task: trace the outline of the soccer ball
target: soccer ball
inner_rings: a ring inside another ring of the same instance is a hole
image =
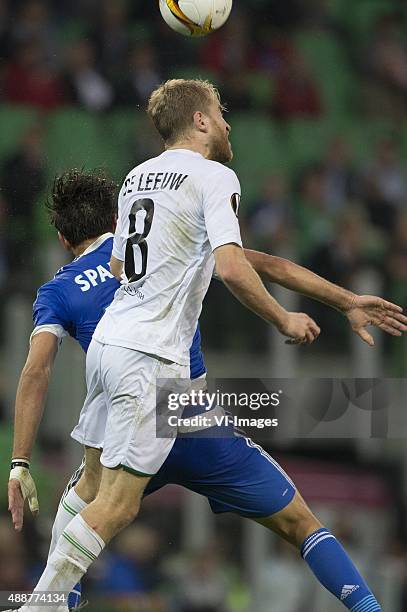
[[[160,0],[159,4],[162,17],[171,28],[177,32],[186,36],[203,36],[211,32],[220,28],[227,20],[231,12],[233,0]]]

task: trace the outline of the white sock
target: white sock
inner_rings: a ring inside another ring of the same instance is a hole
[[[88,504],[81,499],[73,488],[69,490],[66,496],[61,499],[52,529],[52,535],[48,557],[54,551],[58,540],[64,530],[74,517],[84,509]]]
[[[71,591],[75,584],[79,582],[93,561],[97,558],[104,548],[105,544],[101,537],[87,524],[80,514],[77,514],[70,522],[61,535],[54,550],[48,560],[47,565],[34,591],[60,591],[67,592]],[[36,612],[40,612],[41,608],[36,608]],[[45,612],[49,612],[46,607]]]

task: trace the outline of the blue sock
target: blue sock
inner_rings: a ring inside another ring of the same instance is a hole
[[[301,548],[301,555],[321,584],[339,600],[352,612],[381,612],[381,607],[357,569],[342,546],[327,529],[323,528],[307,537]]]
[[[68,597],[68,606],[69,610],[75,609],[75,608],[79,607],[81,600],[81,583],[77,583],[74,587],[72,591],[70,593]]]

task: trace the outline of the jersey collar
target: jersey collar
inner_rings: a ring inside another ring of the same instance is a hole
[[[94,242],[90,244],[87,248],[82,254],[75,258],[75,261],[84,256],[94,251],[100,247],[106,240],[112,237],[113,237],[113,233],[109,232],[107,232],[97,238]]]
[[[166,149],[163,154],[168,153],[179,153],[188,154],[192,156],[199,157],[205,159],[203,155],[200,153],[196,151],[192,151],[191,149],[181,148],[178,148],[174,149]]]

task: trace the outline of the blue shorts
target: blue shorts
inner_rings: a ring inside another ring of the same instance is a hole
[[[207,497],[213,513],[233,512],[245,517],[258,518],[270,516],[286,507],[292,500],[296,491],[294,484],[277,462],[261,447],[248,438],[236,433],[228,437],[208,437],[210,430],[206,430],[205,437],[190,437],[186,435],[177,439],[168,457],[157,474],[153,477],[147,486],[144,495],[148,495],[168,484],[176,484]]]

